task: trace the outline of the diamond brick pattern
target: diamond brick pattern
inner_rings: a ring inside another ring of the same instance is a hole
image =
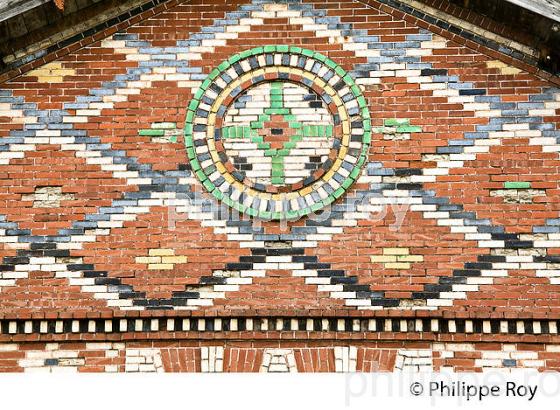
[[[163,1],[133,13],[138,18],[43,65],[16,64],[21,73],[0,85],[0,371],[202,372],[316,372],[463,370],[558,369],[560,265],[560,147],[560,91],[552,81],[512,61],[516,45],[501,45],[437,20],[428,24],[421,11],[402,1],[343,1],[331,4],[298,0],[210,2],[212,19],[195,3]],[[527,55],[513,58],[531,63]]]

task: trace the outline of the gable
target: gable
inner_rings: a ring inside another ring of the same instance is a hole
[[[380,3],[342,2],[338,7],[311,2],[243,2],[230,3],[184,2],[11,79],[2,85],[1,164],[5,189],[0,206],[4,233],[0,287],[4,313],[54,312],[63,308],[51,295],[64,291],[67,312],[102,312],[103,316],[125,311],[193,310],[231,315],[252,312],[292,315],[300,313],[362,315],[387,310],[406,316],[420,309],[437,317],[475,312],[485,318],[508,313],[537,317],[558,312],[558,154],[560,94],[554,84],[513,59],[514,50],[496,51],[413,16]],[[189,138],[212,112],[233,108],[230,121],[241,129],[220,152],[239,160],[224,163],[222,171],[205,151],[195,155],[208,138]],[[350,130],[345,155],[330,157],[314,145],[321,136],[331,145],[326,129],[339,123]],[[299,124],[278,149],[299,150],[296,155],[267,154],[274,146],[260,147],[287,123]],[[200,90],[212,89],[220,97],[218,75],[233,90],[254,90],[209,109],[214,101]],[[269,185],[251,198],[233,189],[246,183]],[[301,85],[261,91],[252,84],[284,81]],[[321,189],[296,184],[312,175],[330,184]],[[313,118],[331,106],[338,119],[318,124]],[[296,198],[306,204],[290,204],[294,198],[280,195],[288,188],[307,192]],[[262,181],[256,172],[237,179],[230,165],[238,171],[266,171]],[[258,223],[247,209],[262,210],[270,219]],[[271,185],[279,189],[272,208],[260,205],[272,197]],[[22,295],[37,294],[37,301],[29,305]],[[329,160],[347,164],[331,172]],[[320,107],[316,104],[323,93],[331,97]],[[302,208],[315,215],[296,215]],[[315,173],[327,162],[324,174]]]

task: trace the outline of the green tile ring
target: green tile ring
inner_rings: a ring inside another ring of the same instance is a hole
[[[298,47],[271,45],[244,51],[229,58],[212,71],[196,92],[188,107],[185,128],[185,142],[189,161],[194,173],[207,191],[220,201],[242,213],[265,220],[296,219],[319,210],[341,197],[359,177],[367,158],[371,137],[371,125],[369,111],[360,89],[349,74],[332,60],[319,53]]]

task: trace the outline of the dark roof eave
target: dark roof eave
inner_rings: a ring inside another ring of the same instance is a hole
[[[51,0],[4,0],[0,2],[0,22],[7,20],[15,16],[25,13],[25,12],[41,5],[49,2]]]

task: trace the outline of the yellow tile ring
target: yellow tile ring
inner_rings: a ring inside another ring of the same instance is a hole
[[[197,91],[188,107],[185,129],[185,142],[189,161],[193,171],[207,191],[220,201],[245,214],[266,220],[295,219],[320,210],[342,196],[357,179],[366,160],[371,138],[371,122],[365,99],[350,75],[332,60],[317,52],[293,46],[271,45],[244,51],[229,58],[212,71]]]

